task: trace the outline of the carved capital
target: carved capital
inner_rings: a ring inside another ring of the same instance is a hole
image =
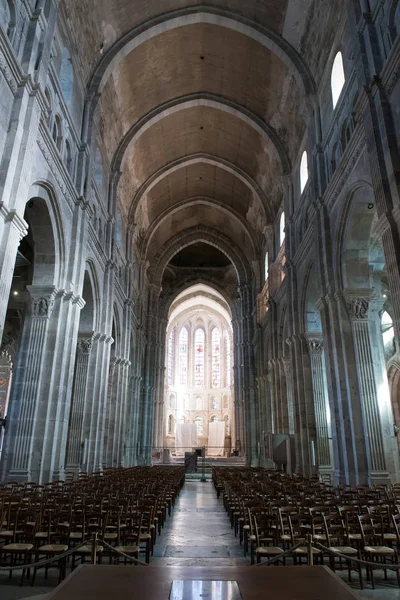
[[[92,349],[94,339],[92,335],[91,337],[78,339],[77,348],[78,352],[82,354],[90,354],[90,353]]]
[[[368,317],[368,312],[370,305],[370,301],[366,298],[359,297],[357,298],[352,298],[347,300],[347,308],[349,312],[351,318],[355,320],[366,320]]]
[[[292,375],[292,364],[290,359],[288,358],[283,358],[282,361],[283,366],[284,370],[286,376],[289,377]]]
[[[45,317],[50,318],[54,305],[54,295],[48,296],[36,296],[32,297],[32,316],[37,317]]]
[[[308,347],[311,354],[322,355],[324,347],[323,343],[323,339],[319,337],[315,337],[311,338],[308,338],[307,341]]]

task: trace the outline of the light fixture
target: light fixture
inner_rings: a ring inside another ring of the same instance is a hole
[[[13,293],[14,296],[18,296],[19,294],[20,293],[16,290],[14,290]]]

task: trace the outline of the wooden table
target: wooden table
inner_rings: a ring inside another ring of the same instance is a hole
[[[133,600],[169,600],[172,580],[237,580],[243,600],[360,600],[358,595],[326,567],[319,566],[313,567],[302,566],[292,567],[159,567],[103,566],[81,565],[46,598],[57,600],[118,600],[122,599]]]

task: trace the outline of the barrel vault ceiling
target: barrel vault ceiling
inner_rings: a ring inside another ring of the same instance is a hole
[[[206,3],[194,0],[61,0],[72,48],[88,90],[101,94],[95,114],[96,137],[109,167],[121,173],[118,185],[118,203],[125,220],[134,226],[137,251],[150,264],[179,236],[198,228],[220,234],[243,253],[252,266],[260,259],[266,225],[272,223],[281,204],[285,178],[296,160],[304,137],[312,87],[318,84],[327,57],[319,38],[323,35],[329,52],[329,38],[333,39],[342,0],[214,0]],[[178,266],[171,263],[168,278]],[[220,267],[221,259],[215,255],[216,262]]]

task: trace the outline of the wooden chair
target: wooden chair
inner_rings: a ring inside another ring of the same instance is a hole
[[[338,516],[332,515],[327,517],[323,514],[323,519],[326,541],[327,542],[322,544],[327,546],[329,550],[329,564],[332,571],[336,570],[335,556],[331,553],[339,553],[348,557],[347,563],[348,573],[348,579],[351,583],[351,573],[352,569],[357,571],[359,575],[360,588],[363,589],[362,573],[362,569],[361,565],[350,560],[351,557],[360,558],[360,553],[358,549],[351,546],[332,544],[331,533],[332,529],[337,537],[341,527],[343,532],[339,538],[344,539],[346,534],[343,522]],[[339,565],[341,568],[342,561],[341,557],[338,557],[339,561]]]
[[[275,539],[275,532],[272,526],[275,525],[275,517],[271,515],[267,516],[264,516],[259,528],[256,517],[254,517],[254,540],[252,540],[251,551],[251,564],[254,564],[254,557],[260,564],[262,556],[269,559],[279,556],[284,553],[283,549],[275,545],[268,545],[274,543]],[[283,558],[283,564],[285,564],[285,558]],[[276,561],[275,565],[280,561]]]
[[[362,553],[365,560],[372,562],[376,562],[376,567],[369,564],[366,568],[367,572],[367,580],[370,576],[372,587],[375,590],[374,575],[374,570],[379,569],[383,569],[384,571],[385,580],[387,580],[387,570],[385,567],[388,559],[394,564],[398,564],[398,553],[394,549],[384,545],[374,546],[368,545],[368,540],[371,535],[370,531],[373,531],[375,536],[375,526],[372,520],[372,516],[369,514],[363,516],[358,515],[359,524],[362,541]],[[398,569],[396,570],[398,586],[400,587],[400,574]],[[397,522],[395,522],[395,527],[397,527]]]

